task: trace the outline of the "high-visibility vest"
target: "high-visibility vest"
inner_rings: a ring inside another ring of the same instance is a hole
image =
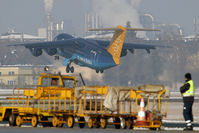
[[[186,82],[187,85],[187,82],[190,86],[189,89],[185,92],[183,93],[183,97],[194,96],[194,84],[193,80],[188,80],[190,81]]]

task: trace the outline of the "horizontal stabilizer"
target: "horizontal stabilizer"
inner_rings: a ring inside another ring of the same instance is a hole
[[[155,29],[141,28],[126,28],[127,31],[161,31],[159,29]],[[97,29],[88,29],[88,31],[115,31],[120,29],[117,28],[101,28]]]

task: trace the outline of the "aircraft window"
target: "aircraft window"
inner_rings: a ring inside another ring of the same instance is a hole
[[[69,88],[74,88],[74,79],[69,79],[63,78],[63,83],[64,87]]]
[[[60,85],[59,84],[59,78],[52,78],[54,79],[50,78],[42,78],[42,87],[56,86]]]

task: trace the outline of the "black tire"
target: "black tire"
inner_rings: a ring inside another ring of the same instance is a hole
[[[66,69],[66,73],[69,73],[70,71],[70,69],[67,65]]]
[[[128,129],[133,129],[133,119],[129,118],[127,121],[127,125]]]
[[[99,117],[95,118],[94,128],[95,127],[96,128],[100,128],[100,118]]]
[[[120,129],[121,125],[120,124],[120,119],[121,118],[117,117],[114,119],[114,123],[118,123],[115,125],[115,129]]]
[[[15,115],[11,113],[10,112],[9,119],[9,126],[16,126],[16,115]]]
[[[73,65],[70,69],[71,73],[74,73],[74,68]]]
[[[79,122],[83,122],[84,123],[79,123],[79,127],[82,128],[86,127],[85,126],[85,118],[84,117],[80,117],[79,120]]]

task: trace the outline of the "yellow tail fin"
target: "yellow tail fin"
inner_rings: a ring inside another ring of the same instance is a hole
[[[120,57],[123,46],[123,44],[125,37],[126,32],[126,28],[125,28],[121,26],[117,26],[117,29],[116,29],[111,41],[109,47],[108,46],[107,50],[113,57],[113,59],[117,65],[120,64]]]
[[[114,30],[115,32],[113,36],[110,44],[108,48],[107,49],[108,52],[112,55],[114,60],[117,65],[120,64],[120,57],[123,46],[123,43],[125,38],[126,30],[141,31],[161,31],[157,29],[152,29],[136,28],[125,28],[121,26],[117,26],[117,28],[111,28],[95,29],[89,29],[89,31],[108,31],[112,30],[110,31]]]

